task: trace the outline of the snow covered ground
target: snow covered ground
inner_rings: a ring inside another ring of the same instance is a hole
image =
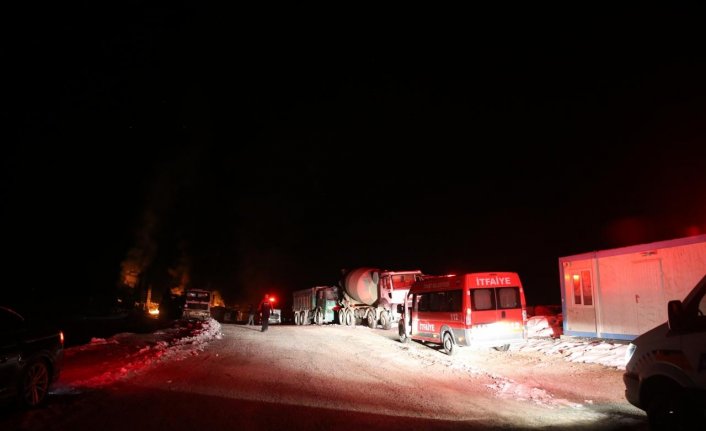
[[[179,360],[191,356],[200,354],[211,340],[222,338],[221,324],[212,319],[205,322],[187,323],[178,324],[171,328],[148,334],[121,333],[106,339],[102,338],[94,338],[88,344],[65,349],[65,364],[61,377],[54,388],[53,393],[69,393],[79,391],[83,388],[96,388],[105,386],[119,380],[128,378],[153,365],[165,361]],[[562,357],[568,361],[598,364],[624,370],[624,360],[627,344],[607,341],[569,339],[561,337],[561,318],[556,316],[535,316],[528,320],[529,337],[527,343],[512,346],[510,350],[535,352]]]
[[[344,419],[367,429],[547,429],[646,430],[645,414],[625,401],[622,373],[626,344],[603,341],[561,338],[561,316],[531,317],[528,327],[531,338],[505,352],[479,347],[464,348],[452,357],[441,352],[438,346],[415,342],[399,343],[397,331],[335,325],[315,326],[273,325],[265,335],[256,327],[207,321],[199,323],[183,323],[151,333],[122,333],[106,338],[95,338],[85,345],[67,348],[64,368],[47,408],[26,412],[9,411],[0,416],[0,429],[45,430],[105,429],[110,430],[163,428],[168,421],[174,429],[194,429],[195,422],[210,428],[252,429],[266,417],[264,429],[331,429],[323,424]],[[384,402],[390,393],[396,394],[394,406]],[[142,407],[148,404],[155,415],[145,415]],[[278,415],[266,415],[276,407]],[[317,388],[326,388],[325,397]]]

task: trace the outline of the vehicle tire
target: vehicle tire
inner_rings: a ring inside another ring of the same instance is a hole
[[[503,345],[494,347],[495,350],[503,352],[508,351],[510,347],[510,344],[505,344]]]
[[[299,318],[300,320],[300,314],[299,312],[295,312],[294,317],[294,324],[296,325],[300,325]]]
[[[388,311],[384,311],[380,313],[380,324],[382,325],[383,329],[387,330],[391,329],[391,324],[390,317]]]
[[[306,310],[302,312],[302,325],[308,325],[309,323],[309,312],[310,311]]]
[[[46,362],[40,359],[36,359],[29,362],[24,369],[19,383],[18,394],[18,401],[22,407],[31,408],[37,407],[43,404],[46,400],[51,379],[49,367]]]
[[[349,309],[345,311],[345,316],[346,326],[354,326],[355,322],[354,318],[354,314],[353,310]]]
[[[442,342],[443,348],[446,354],[450,356],[452,356],[456,354],[458,349],[457,348],[454,341],[452,336],[449,332],[445,332],[443,336],[443,340]]]
[[[373,310],[369,310],[366,317],[368,327],[372,329],[374,329],[377,325],[377,319],[375,315],[375,311]]]
[[[317,310],[314,316],[315,324],[321,326],[323,323],[323,314],[321,310]]]
[[[646,411],[650,428],[650,430],[687,430],[688,403],[681,388],[674,384],[669,384],[661,387],[656,391],[648,403]]]
[[[339,309],[338,314],[339,325],[346,326],[345,314],[345,309]]]
[[[399,326],[398,324],[398,329],[399,339],[401,343],[407,343],[409,342],[409,338],[406,333],[404,322],[400,322]]]

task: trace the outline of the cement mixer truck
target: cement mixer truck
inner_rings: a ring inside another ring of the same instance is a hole
[[[352,326],[366,322],[370,328],[375,328],[379,324],[385,329],[389,329],[400,320],[400,315],[397,310],[397,304],[405,304],[407,294],[413,283],[424,276],[420,270],[406,271],[387,271],[374,268],[359,268],[344,273],[341,284],[338,315],[340,324],[346,326]]]

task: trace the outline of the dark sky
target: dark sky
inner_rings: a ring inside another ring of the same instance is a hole
[[[240,10],[206,10],[185,5],[156,7],[127,2],[115,7],[80,7],[38,14],[9,40],[3,116],[8,120],[2,162],[2,230],[7,288],[33,298],[113,295],[125,259],[137,259],[144,267],[144,280],[158,288],[173,285],[185,273],[193,286],[217,289],[231,302],[271,290],[287,297],[292,290],[336,282],[341,268],[372,266],[394,270],[419,269],[431,274],[502,270],[520,272],[530,304],[559,302],[558,257],[706,232],[706,78],[703,14],[689,10],[485,10],[373,14],[368,11],[279,11],[277,15]]]

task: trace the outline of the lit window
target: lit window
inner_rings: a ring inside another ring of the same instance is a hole
[[[590,271],[582,271],[581,275],[583,287],[582,293],[583,292],[584,305],[590,306],[593,305],[592,294],[592,284]]]
[[[582,298],[581,291],[580,278],[578,274],[574,274],[572,278],[573,283],[574,303],[574,304],[579,305],[583,304],[582,303]]]
[[[591,272],[588,270],[584,270],[579,273],[573,274],[571,278],[572,282],[574,302],[575,305],[593,306],[592,281]]]

